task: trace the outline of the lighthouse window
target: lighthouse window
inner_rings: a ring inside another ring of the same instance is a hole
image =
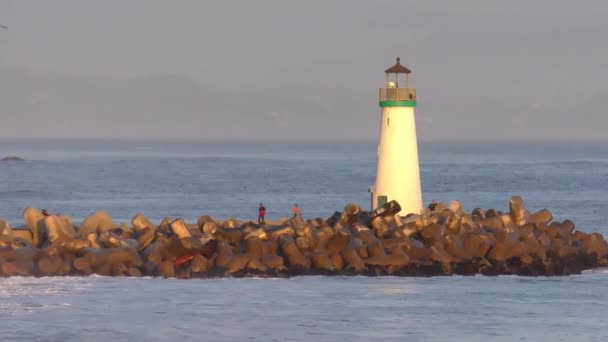
[[[391,125],[390,124],[390,118],[387,118],[387,126]]]

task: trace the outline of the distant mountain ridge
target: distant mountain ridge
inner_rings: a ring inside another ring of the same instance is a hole
[[[287,89],[205,88],[192,79],[177,75],[165,73],[125,79],[110,79],[45,72],[35,72],[22,69],[0,69],[0,115],[5,123],[0,129],[0,136],[103,138],[151,138],[155,137],[213,139],[307,138],[311,140],[336,136],[348,139],[348,132],[339,130],[340,117],[347,117],[351,112],[332,111],[331,101],[348,95],[326,94],[328,101],[319,100],[315,90],[300,89],[293,91]],[[365,116],[356,120],[375,124],[374,117]],[[364,131],[355,128],[355,133],[360,136]],[[369,137],[375,135],[375,127]]]
[[[120,79],[71,75],[13,67],[0,69],[0,137],[115,139],[172,140],[211,140],[320,141],[334,140],[356,141],[377,139],[378,113],[376,94],[378,85],[361,85],[327,89],[267,87],[243,88],[236,83],[233,88],[209,87],[185,76],[164,73]],[[510,140],[606,141],[604,109],[608,104],[608,92],[600,92],[584,97],[567,97],[557,94],[555,98],[511,97],[498,94],[494,97],[482,96],[454,97],[435,91],[419,89],[419,104],[416,115],[419,138],[426,141],[479,140],[497,141]]]

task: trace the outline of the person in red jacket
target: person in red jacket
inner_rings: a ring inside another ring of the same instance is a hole
[[[265,224],[265,219],[266,209],[262,203],[259,204],[258,213],[258,224]]]
[[[298,204],[294,204],[292,208],[293,219],[299,216],[301,216],[301,212],[300,208]]]

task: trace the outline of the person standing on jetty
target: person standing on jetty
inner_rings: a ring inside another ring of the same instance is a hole
[[[265,219],[266,209],[262,203],[259,204],[258,213],[258,224],[265,224]]]
[[[302,215],[301,214],[300,208],[298,204],[294,204],[292,208],[293,218],[295,218]]]
[[[438,203],[434,200],[433,200],[429,203],[428,208],[431,212],[434,212],[436,208],[437,204]]]

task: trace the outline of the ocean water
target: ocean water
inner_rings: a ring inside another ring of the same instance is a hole
[[[20,278],[0,279],[0,334],[2,341],[120,341],[124,340],[241,341],[341,341],[345,340],[442,341],[578,341],[607,340],[608,270],[598,269],[576,276],[552,278],[504,277],[435,277],[431,278],[299,277],[288,279],[251,279],[175,280],[90,277],[84,278]],[[0,141],[0,157],[14,154],[27,158],[26,162],[0,162],[0,215],[15,226],[22,225],[21,212],[27,205],[72,215],[76,222],[97,210],[104,210],[119,222],[127,222],[139,211],[156,221],[168,216],[194,221],[202,213],[220,219],[231,217],[254,220],[258,203],[265,203],[270,219],[288,215],[292,203],[299,203],[305,217],[327,217],[348,202],[369,203],[368,187],[372,184],[375,170],[375,143],[312,144],[246,143],[113,143],[21,141]],[[486,144],[420,143],[421,169],[425,201],[459,199],[467,210],[477,207],[507,210],[509,196],[522,195],[531,211],[549,207],[557,220],[572,219],[580,230],[608,233],[608,144]]]

